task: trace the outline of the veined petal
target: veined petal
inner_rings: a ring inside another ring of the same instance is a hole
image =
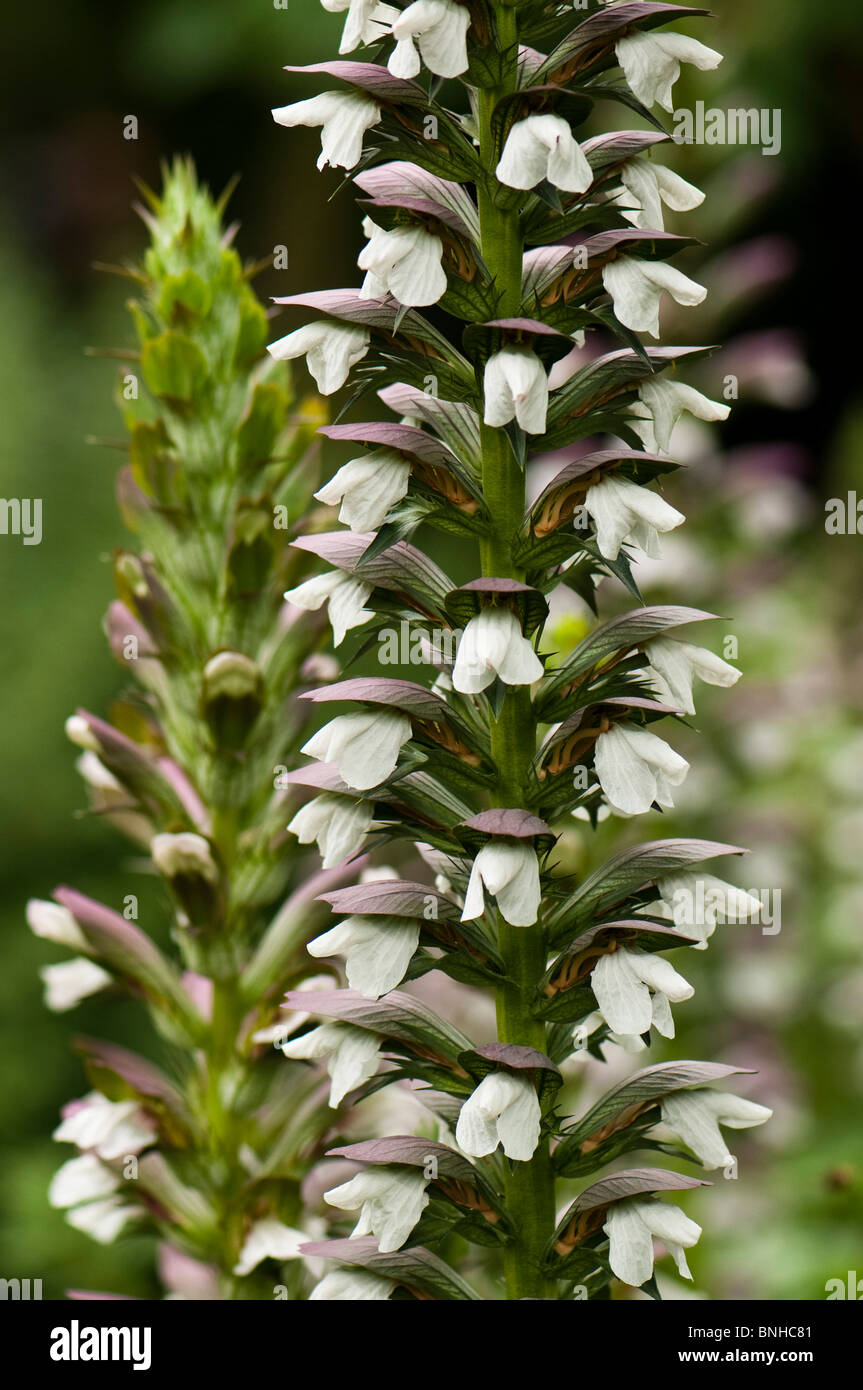
[[[288,830],[296,836],[301,844],[317,842],[324,868],[335,868],[360,849],[366,835],[374,824],[371,809],[366,803],[335,794],[325,794],[315,798],[300,809],[289,824]]]
[[[318,959],[339,954],[345,956],[349,986],[368,998],[378,999],[393,989],[403,980],[418,945],[420,932],[420,922],[398,917],[352,916],[307,944],[308,953]]]
[[[361,712],[337,717],[317,732],[302,747],[302,752],[326,762],[337,762],[342,780],[355,790],[368,790],[379,785],[395,770],[401,747],[411,739],[411,723],[409,717],[397,710],[371,713]]]
[[[614,1274],[625,1283],[633,1287],[639,1287],[648,1281],[652,1275],[654,1262],[652,1235],[641,1218],[639,1208],[641,1204],[635,1199],[626,1199],[615,1203],[609,1208],[603,1229],[609,1238],[609,1264]]]
[[[353,1234],[354,1238],[373,1233],[377,1237],[379,1250],[384,1253],[398,1250],[408,1238],[428,1204],[427,1179],[422,1170],[405,1171],[388,1167],[375,1167],[363,1171],[347,1182],[325,1193],[324,1198],[329,1204],[348,1211],[360,1211],[360,1218]]]
[[[592,971],[591,985],[601,1012],[611,1030],[615,1033],[641,1035],[651,1027],[653,1013],[649,989],[633,968],[627,952],[620,950],[602,955]]]
[[[476,864],[489,892],[495,896],[499,909],[506,921],[515,926],[530,926],[536,923],[541,896],[538,859],[533,845],[525,842],[493,840],[479,851]]]
[[[630,815],[643,814],[650,810],[656,795],[656,775],[650,765],[634,751],[625,731],[617,724],[609,730],[601,734],[596,742],[594,764],[596,774],[609,805]]]
[[[534,1085],[525,1077],[513,1077],[518,1085],[518,1091],[500,1114],[497,1125],[500,1142],[507,1157],[517,1161],[529,1161],[539,1143],[541,1128],[541,1111],[540,1104]]]
[[[466,7],[452,0],[414,0],[392,24],[393,35],[399,42],[399,48],[408,41],[416,39],[426,66],[438,76],[451,78],[461,75],[468,67],[466,38],[470,23],[470,14]],[[396,72],[391,58],[389,71]]]

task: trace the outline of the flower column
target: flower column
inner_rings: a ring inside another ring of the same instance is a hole
[[[512,207],[512,195],[500,187],[495,172],[500,155],[492,119],[496,105],[517,90],[518,33],[515,6],[495,0],[494,16],[502,59],[502,80],[499,86],[479,90],[480,157],[485,176],[477,186],[482,254],[500,296],[498,311],[502,318],[516,318],[520,313],[523,245],[518,207]],[[529,1163],[512,1163],[506,1181],[507,1204],[519,1236],[504,1254],[509,1298],[543,1297],[549,1289],[541,1270],[542,1256],[554,1229],[554,1186],[547,1139],[541,1140]],[[488,424],[489,402],[485,399],[481,435],[483,492],[490,519],[489,533],[480,544],[482,575],[525,580],[524,572],[516,567],[512,553],[525,518],[525,476],[504,431]],[[542,926],[514,927],[497,911],[498,944],[510,982],[496,990],[498,1033],[500,1040],[546,1052],[546,1027],[532,1015],[531,1002],[547,965]],[[528,685],[512,687],[490,729],[492,754],[499,776],[494,793],[496,805],[505,808],[522,807],[528,800],[526,785],[536,750],[537,729]]]
[[[566,1058],[611,1043],[640,1051],[654,1031],[673,1038],[671,1007],[693,991],[662,953],[704,943],[709,930],[686,906],[704,884],[695,868],[737,847],[690,840],[657,840],[623,850],[581,882],[556,871],[548,853],[572,813],[593,822],[610,810],[634,817],[671,805],[688,763],[648,726],[692,710],[692,677],[729,685],[739,674],[706,650],[668,640],[669,630],[712,616],[686,607],[640,607],[599,624],[574,649],[539,658],[551,592],[569,588],[596,613],[599,576],[639,598],[633,562],[685,519],[651,487],[676,466],[665,452],[681,411],[720,419],[726,409],[664,374],[695,349],[645,346],[635,334],[658,335],[660,295],[695,305],[706,291],[665,262],[684,240],[663,231],[659,201],[694,207],[701,195],[646,158],[663,133],[621,130],[579,144],[574,133],[596,101],[619,100],[653,121],[637,94],[666,105],[681,60],[709,69],[719,56],[691,39],[651,32],[694,11],[635,0],[582,15],[542,0],[424,0],[349,13],[342,51],[393,36],[389,60],[325,62],[310,70],[347,86],[274,112],[280,124],[322,126],[322,160],[351,170],[367,201],[361,287],[300,295],[281,302],[327,316],[273,343],[274,356],[305,356],[323,391],[337,392],[354,373],[355,402],[371,387],[399,419],[327,426],[329,438],[368,447],[316,493],[349,529],[303,535],[295,544],[332,567],[287,595],[302,607],[328,606],[336,647],[356,627],[387,666],[394,622],[411,637],[407,663],[437,667],[435,680],[356,676],[303,697],[344,706],[301,750],[317,761],[291,773],[312,795],[289,828],[333,864],[369,843],[405,841],[435,873],[435,884],[389,877],[323,895],[341,921],[308,946],[315,959],[341,955],[349,988],[288,997],[322,1022],[285,1046],[291,1059],[327,1060],[334,1104],[348,1096],[352,1108],[388,1084],[417,1081],[430,1114],[419,1136],[401,1134],[332,1151],[364,1171],[325,1194],[331,1208],[359,1216],[349,1239],[338,1216],[334,1239],[305,1249],[344,1268],[323,1278],[314,1298],[482,1297],[441,1259],[455,1234],[491,1251],[483,1288],[512,1299],[603,1297],[613,1277],[655,1291],[652,1238],[660,1235],[682,1272],[700,1228],[657,1195],[699,1182],[653,1167],[618,1171],[583,1190],[555,1228],[554,1180],[582,1180],[633,1149],[662,1149],[651,1128],[664,1118],[706,1167],[732,1163],[717,1123],[761,1123],[766,1111],[706,1090],[734,1069],[684,1061],[645,1068],[583,1115],[564,1119],[553,1102]],[[495,995],[498,1039],[479,1046],[399,984],[433,971]],[[411,538],[423,523],[478,549],[480,576],[459,588]],[[582,441],[532,504],[527,510],[524,470],[529,454],[552,455]],[[466,85],[470,114],[450,110],[422,69]],[[622,66],[630,93],[605,83],[605,70]],[[736,902],[735,890],[714,879],[724,903]],[[434,324],[418,311],[437,304]]]

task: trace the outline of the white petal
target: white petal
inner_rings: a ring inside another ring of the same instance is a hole
[[[419,922],[388,916],[353,916],[309,943],[307,949],[312,956],[320,958],[341,954],[346,958],[348,982],[351,988],[369,998],[378,998],[392,990],[403,980],[418,945],[420,930]]]
[[[530,926],[536,923],[541,896],[538,859],[533,845],[526,842],[494,840],[480,849],[474,867],[482,877],[488,891],[496,897],[498,907],[506,921],[515,926]]]
[[[65,1012],[75,1007],[84,999],[109,987],[112,983],[112,976],[90,960],[79,956],[71,960],[42,967],[39,973],[45,987],[44,1001],[47,1008],[53,1012]]]
[[[26,906],[26,918],[28,926],[36,936],[70,948],[74,950],[88,952],[90,948],[86,938],[69,910],[52,901],[31,899]]]
[[[592,972],[591,983],[599,1008],[609,1027],[613,1032],[624,1035],[641,1035],[650,1028],[653,1012],[649,989],[633,969],[627,951],[618,950],[600,957]]]
[[[336,761],[343,781],[354,790],[368,790],[381,784],[396,768],[401,747],[411,739],[411,720],[401,712],[388,710],[380,713],[358,713],[338,717],[325,726],[303,745],[302,752],[326,762]]]
[[[360,1219],[353,1233],[354,1238],[371,1233],[377,1237],[379,1250],[384,1253],[398,1250],[407,1240],[428,1204],[427,1179],[422,1170],[406,1172],[388,1167],[372,1167],[362,1172],[346,1183],[325,1193],[325,1200],[332,1205],[350,1211],[361,1209]]]
[[[286,1226],[274,1218],[264,1218],[254,1223],[247,1234],[237,1263],[232,1271],[239,1276],[247,1276],[265,1259],[270,1258],[282,1261],[299,1258],[299,1247],[310,1238],[299,1230]]]
[[[66,1219],[70,1225],[86,1234],[99,1243],[105,1245],[112,1243],[130,1220],[146,1213],[143,1208],[137,1205],[128,1204],[120,1195],[113,1195],[104,1199],[86,1203],[67,1212]]]
[[[649,1280],[653,1271],[653,1244],[650,1232],[641,1218],[639,1209],[641,1204],[635,1199],[627,1199],[615,1203],[609,1208],[603,1229],[609,1237],[609,1263],[614,1274],[625,1283],[638,1288]]]
[[[519,1161],[529,1161],[539,1143],[541,1127],[541,1112],[539,1100],[534,1086],[527,1078],[514,1077],[519,1086],[519,1092],[502,1112],[498,1120],[498,1134],[505,1154],[511,1159]]]
[[[468,64],[466,37],[470,24],[470,14],[466,7],[451,0],[414,0],[393,23],[392,30],[394,37],[401,43],[416,36],[426,67],[440,77],[455,77],[466,71]],[[395,72],[391,59],[390,70]]]
[[[486,364],[484,376],[484,419],[486,424],[497,427],[504,425],[514,418],[525,433],[540,434],[545,433],[548,404],[548,376],[542,363],[532,349],[517,345],[508,345],[492,355]]]
[[[596,742],[594,763],[596,775],[610,805],[630,815],[644,814],[650,810],[656,795],[656,778],[654,769],[634,752],[624,730],[618,724],[601,734]]]
[[[120,1177],[93,1154],[87,1153],[65,1162],[54,1175],[49,1188],[49,1203],[56,1208],[67,1208],[115,1192],[121,1183]]]
[[[406,496],[410,478],[410,464],[404,455],[388,449],[374,451],[343,466],[325,486],[314,494],[317,499],[329,505],[343,502],[338,518],[356,532],[374,531],[380,528],[392,506]]]
[[[325,1276],[309,1296],[309,1301],[380,1301],[389,1299],[395,1285],[392,1281],[384,1279],[370,1271],[357,1268],[345,1268],[333,1271]]]

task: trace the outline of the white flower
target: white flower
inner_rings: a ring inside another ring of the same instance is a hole
[[[351,369],[366,356],[370,341],[370,332],[362,326],[336,324],[325,320],[317,323],[306,325],[269,345],[266,349],[274,359],[281,361],[306,356],[308,369],[321,393],[328,396],[341,388],[347,380]]]
[[[611,808],[633,816],[646,813],[655,801],[665,807],[673,807],[672,788],[682,785],[690,765],[666,741],[644,729],[631,725],[618,723],[598,737],[595,749],[595,772]]]
[[[735,1129],[744,1129],[765,1123],[773,1114],[771,1109],[733,1094],[706,1089],[698,1089],[666,1095],[661,1102],[661,1120],[688,1145],[707,1168],[733,1170],[734,1160],[721,1134],[720,1124]]]
[[[69,910],[51,901],[34,899],[27,902],[26,909],[26,919],[29,927],[36,936],[70,948],[74,950],[88,952],[90,948],[86,938]]]
[[[654,232],[665,232],[665,223],[662,208],[663,203],[674,212],[690,212],[704,203],[704,195],[701,190],[661,164],[654,164],[653,159],[630,159],[623,167],[620,176],[625,192],[620,194],[616,200],[624,210],[623,215],[633,226]]]
[[[107,988],[113,983],[111,975],[90,960],[80,957],[68,961],[42,967],[39,973],[45,987],[44,1003],[51,1012],[64,1012],[73,1008],[84,999]]]
[[[679,305],[689,307],[702,303],[708,294],[706,288],[686,276],[675,267],[661,261],[650,261],[622,255],[602,268],[603,285],[614,301],[614,313],[622,325],[636,332],[647,332],[657,339],[660,335],[659,311],[662,292],[666,290]]]
[[[397,710],[363,711],[337,717],[314,734],[303,746],[301,751],[326,763],[336,762],[342,781],[355,790],[368,790],[378,786],[395,771],[402,746],[412,738],[411,718]]]
[[[253,1271],[262,1260],[270,1258],[281,1261],[299,1258],[299,1247],[310,1239],[305,1233],[285,1225],[271,1217],[258,1220],[253,1224],[245,1238],[238,1260],[233,1271],[237,1276],[246,1276]]]
[[[369,998],[377,999],[391,991],[403,980],[418,945],[420,932],[420,922],[400,917],[355,915],[347,918],[336,926],[307,944],[308,953],[319,959],[341,954],[345,957],[348,982],[351,988]]]
[[[529,842],[505,839],[493,839],[479,850],[473,863],[467,888],[461,921],[472,921],[482,916],[484,909],[484,889],[494,896],[501,914],[511,925],[525,927],[536,923],[541,896],[538,859],[533,845]]]
[[[494,1071],[484,1078],[461,1108],[456,1130],[456,1141],[465,1154],[475,1157],[482,1157],[494,1152],[499,1142],[510,1159],[528,1161],[539,1143],[541,1110],[537,1094],[532,1082],[525,1076],[503,1071]]]
[[[68,1224],[88,1235],[99,1244],[106,1245],[113,1242],[130,1220],[146,1215],[145,1208],[139,1205],[127,1203],[121,1195],[115,1194],[100,1200],[91,1201],[67,1211],[66,1218]]]
[[[484,423],[490,426],[501,427],[515,419],[522,430],[531,434],[545,433],[549,389],[547,373],[541,361],[530,348],[522,345],[510,344],[493,354],[486,363],[484,375]]]
[[[508,608],[490,607],[483,609],[469,621],[460,639],[452,676],[453,685],[460,693],[475,694],[485,690],[497,676],[507,685],[527,685],[542,677],[543,667],[529,639],[525,638],[516,615]]]
[[[681,1276],[692,1279],[683,1250],[695,1245],[701,1234],[701,1227],[687,1217],[679,1207],[648,1197],[633,1197],[614,1203],[609,1208],[603,1229],[609,1237],[609,1263],[614,1274],[626,1284],[639,1288],[651,1278],[654,1264],[653,1237],[660,1238],[674,1259]]]
[[[734,685],[740,677],[740,671],[707,649],[665,637],[657,637],[646,643],[644,649],[650,663],[648,674],[652,686],[662,702],[691,715],[695,714],[693,695],[693,682],[696,676],[708,684],[728,688]]]
[[[336,794],[327,793],[316,797],[298,810],[287,829],[296,836],[301,844],[317,843],[322,859],[322,867],[327,869],[336,867],[359,851],[368,832],[374,825],[371,809],[367,803]]]
[[[660,557],[658,533],[670,532],[685,521],[684,515],[672,507],[657,493],[619,477],[610,476],[589,488],[583,505],[594,521],[597,547],[604,559],[616,560],[622,544],[627,540],[642,549],[651,559]]]
[[[649,377],[639,385],[640,402],[630,409],[636,418],[632,426],[641,439],[646,450],[650,452],[668,451],[674,428],[683,413],[687,412],[704,421],[713,422],[727,419],[731,408],[723,403],[713,401],[690,386],[664,377]]]
[[[530,115],[515,123],[510,130],[496,172],[497,177],[504,185],[521,190],[532,189],[544,179],[566,192],[584,192],[593,182],[593,172],[567,121],[561,117],[550,114]]]
[[[316,165],[320,170],[329,165],[351,169],[360,161],[365,132],[379,122],[381,114],[379,105],[368,96],[357,92],[344,93],[335,91],[325,93],[272,111],[274,122],[287,127],[303,126],[312,127],[322,126],[322,152]]]
[[[49,1187],[49,1202],[53,1208],[66,1208],[111,1194],[117,1190],[121,1181],[120,1177],[94,1154],[86,1153],[64,1163],[54,1176]]]
[[[367,272],[360,291],[360,299],[384,299],[389,293],[402,304],[420,307],[437,303],[447,286],[446,272],[443,267],[443,243],[439,237],[421,227],[396,227],[390,233],[367,217],[363,223],[363,230],[369,239],[357,258],[359,268]]]
[[[692,949],[706,950],[708,940],[713,934],[719,920],[736,923],[757,918],[762,910],[761,899],[713,875],[700,872],[682,870],[656,879],[656,886],[676,928],[686,935],[697,938],[697,944]],[[653,904],[651,910],[656,911],[657,905]]]
[[[98,741],[92,732],[88,720],[80,715],[72,715],[66,720],[64,728],[66,735],[72,743],[86,751],[99,754],[101,750]]]
[[[419,1220],[429,1200],[426,1190],[429,1180],[421,1169],[413,1170],[380,1167],[366,1169],[345,1183],[324,1193],[325,1200],[331,1205],[346,1211],[360,1211],[359,1219],[351,1238],[372,1234],[377,1237],[379,1250],[383,1253],[392,1252],[402,1247]]]
[[[468,64],[466,36],[471,22],[468,8],[454,0],[414,0],[392,24],[392,33],[398,44],[388,62],[389,70],[394,76],[405,79],[416,77],[421,71],[420,55],[430,71],[441,77],[453,78],[466,71]]]
[[[373,1032],[350,1025],[335,1022],[322,1025],[297,1039],[282,1044],[281,1050],[285,1056],[294,1059],[313,1060],[328,1056],[327,1069],[332,1081],[329,1102],[330,1108],[337,1108],[345,1095],[376,1074],[379,1065],[381,1041]]]
[[[342,504],[338,519],[355,532],[376,531],[381,527],[391,507],[404,498],[408,490],[411,471],[410,463],[402,454],[386,447],[366,454],[349,462],[340,468],[330,481],[315,494],[316,498],[328,505]]]
[[[287,601],[308,611],[317,611],[324,603],[328,603],[328,615],[333,631],[334,646],[340,645],[349,630],[362,625],[376,615],[364,606],[372,592],[373,586],[341,571],[336,570],[329,573],[315,576],[293,589],[286,592],[284,596]]]
[[[309,1295],[309,1301],[378,1301],[387,1300],[395,1287],[395,1283],[367,1270],[356,1268],[346,1268],[336,1270],[326,1275]]]
[[[212,885],[218,883],[219,871],[213,859],[210,844],[206,838],[191,832],[165,833],[155,835],[150,844],[150,852],[155,866],[165,877],[170,878],[187,875],[201,878]]]
[[[721,63],[723,55],[690,37],[675,33],[634,33],[623,37],[616,42],[616,55],[631,91],[645,105],[649,107],[658,102],[664,111],[673,112],[672,88],[679,76],[681,63],[692,64],[702,71],[713,70]]]
[[[135,1100],[112,1102],[99,1092],[92,1092],[67,1108],[62,1121],[53,1134],[54,1141],[75,1143],[80,1150],[91,1150],[100,1158],[107,1160],[116,1159],[139,1153],[154,1142],[158,1133],[156,1123]]]
[[[352,52],[359,46],[371,44],[390,32],[392,21],[398,14],[398,10],[391,5],[379,3],[379,0],[322,0],[323,8],[332,13],[348,12],[339,49],[340,54]]]
[[[674,1025],[669,1002],[683,1002],[694,994],[693,988],[664,958],[658,954],[620,947],[615,951],[602,955],[593,968],[591,984],[600,1012],[611,1030],[619,1036],[641,1036],[653,1026],[666,1038],[674,1037]]]

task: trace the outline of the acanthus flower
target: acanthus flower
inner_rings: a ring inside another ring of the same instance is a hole
[[[369,218],[365,218],[364,230],[369,241],[358,257],[358,267],[367,273],[359,296],[365,299],[376,299],[391,294],[400,304],[413,307],[424,307],[437,303],[447,289],[447,277],[442,265],[443,243],[440,237],[420,227],[401,226],[389,231],[378,226]]]
[[[580,193],[589,188],[593,180],[593,172],[567,121],[552,114],[537,114],[516,122],[510,130],[496,172],[497,177],[505,186],[528,191],[544,180],[562,191]]]
[[[390,33],[393,20],[398,17],[399,11],[394,6],[375,0],[321,0],[324,9],[332,13],[347,13],[339,50],[341,54],[353,52],[358,46],[371,44]]]
[[[664,740],[649,731],[636,726],[619,723],[599,735],[595,749],[595,772],[611,808],[629,815],[645,814],[655,802],[664,807],[673,807],[673,789],[682,785],[690,765]]]
[[[531,1158],[539,1141],[541,1113],[539,1100],[534,1086],[528,1077],[497,1069],[481,1080],[469,1099],[462,1105],[456,1129],[456,1141],[462,1150],[473,1157],[483,1157],[493,1152],[500,1143],[507,1157],[524,1162]]]
[[[375,616],[374,611],[365,607],[374,586],[341,571],[336,570],[329,573],[314,576],[295,588],[286,592],[284,596],[289,603],[308,611],[317,611],[326,603],[335,646],[339,646],[349,630],[362,625]]]
[[[528,927],[536,923],[541,894],[538,859],[533,844],[503,838],[492,840],[481,848],[474,859],[465,897],[461,921],[477,920],[485,911],[484,890],[495,897],[499,909],[506,921],[515,926]]]
[[[591,978],[591,985],[601,1014],[612,1033],[620,1037],[639,1037],[654,1027],[665,1038],[674,1038],[674,1025],[670,1004],[681,1002],[692,997],[695,989],[670,964],[664,957],[654,953],[619,947],[613,951],[602,955],[594,967]]]
[[[430,71],[440,77],[453,78],[462,74],[468,68],[467,35],[471,22],[469,10],[457,0],[413,0],[392,23],[392,34],[398,43],[388,62],[389,71],[396,77],[410,79],[418,76],[421,70],[420,57]]]
[[[620,173],[624,191],[617,200],[623,209],[623,216],[637,228],[650,230],[665,231],[663,204],[674,212],[692,211],[703,203],[705,194],[673,171],[644,156],[627,161]]]
[[[420,925],[416,920],[395,917],[355,915],[345,919],[334,927],[306,944],[309,954],[319,959],[342,954],[345,958],[349,986],[369,998],[379,998],[395,988],[403,980],[419,943]]]
[[[515,419],[520,428],[529,434],[543,434],[546,428],[549,388],[548,375],[539,357],[526,345],[510,344],[493,353],[486,363],[484,374],[484,423],[490,426],[501,427]]]
[[[315,324],[306,325],[269,345],[267,351],[275,360],[284,361],[306,356],[308,368],[322,394],[328,396],[339,390],[346,382],[352,368],[366,356],[370,341],[369,331],[362,327],[323,321]]]
[[[628,1198],[610,1205],[603,1229],[609,1238],[609,1261],[612,1271],[626,1284],[639,1288],[651,1278],[654,1266],[653,1237],[659,1238],[673,1258],[681,1275],[690,1280],[691,1276],[684,1251],[695,1245],[701,1234],[701,1228],[675,1205],[650,1198]]]
[[[403,454],[385,448],[372,451],[343,465],[328,483],[315,494],[316,498],[328,505],[341,504],[339,519],[353,531],[363,533],[379,529],[392,507],[404,498],[408,490],[411,470],[410,464]]]
[[[381,120],[381,109],[377,103],[363,93],[331,91],[272,111],[274,122],[285,127],[321,127],[322,151],[317,163],[318,170],[330,166],[352,169],[361,159],[365,133]]]
[[[329,1103],[331,1108],[337,1108],[348,1093],[376,1074],[380,1059],[381,1041],[376,1035],[364,1029],[341,1023],[326,1023],[296,1038],[281,1044],[280,1051],[288,1058],[303,1060],[318,1060],[327,1057],[327,1070],[331,1080]]]
[[[722,61],[723,55],[689,36],[673,33],[637,33],[626,35],[616,42],[616,55],[631,91],[647,107],[657,103],[668,113],[674,112],[672,89],[680,74],[680,63],[690,64],[702,71],[714,70]]]
[[[647,332],[655,338],[660,336],[659,312],[662,293],[667,292],[680,306],[689,307],[700,305],[708,295],[706,288],[685,275],[677,268],[660,261],[649,261],[632,257],[622,256],[607,263],[602,270],[603,285],[612,298],[615,314],[622,325],[636,332]]]
[[[542,664],[529,640],[524,636],[517,616],[508,608],[486,607],[468,622],[459,642],[452,678],[455,690],[467,694],[476,694],[486,689],[496,677],[510,686],[531,684],[543,675]]]
[[[387,1167],[366,1169],[345,1183],[324,1193],[325,1200],[331,1205],[346,1211],[360,1211],[359,1219],[352,1234],[354,1238],[372,1234],[377,1237],[379,1250],[384,1253],[401,1249],[428,1204],[427,1188],[429,1180],[422,1170],[410,1170]]]
[[[303,844],[317,843],[324,869],[334,868],[358,852],[361,848],[366,836],[375,824],[370,806],[362,801],[335,794],[324,794],[311,800],[296,813],[287,828]]]
[[[337,762],[341,779],[354,790],[368,790],[381,784],[395,771],[400,751],[412,736],[411,720],[399,711],[385,710],[376,712],[359,712],[337,717],[317,732],[303,745],[302,752],[325,762]]]
[[[605,559],[616,560],[622,544],[627,541],[639,546],[650,558],[659,558],[660,552],[658,536],[674,529],[685,521],[685,517],[655,492],[617,476],[607,476],[588,490],[583,506],[595,523],[597,548]]]

